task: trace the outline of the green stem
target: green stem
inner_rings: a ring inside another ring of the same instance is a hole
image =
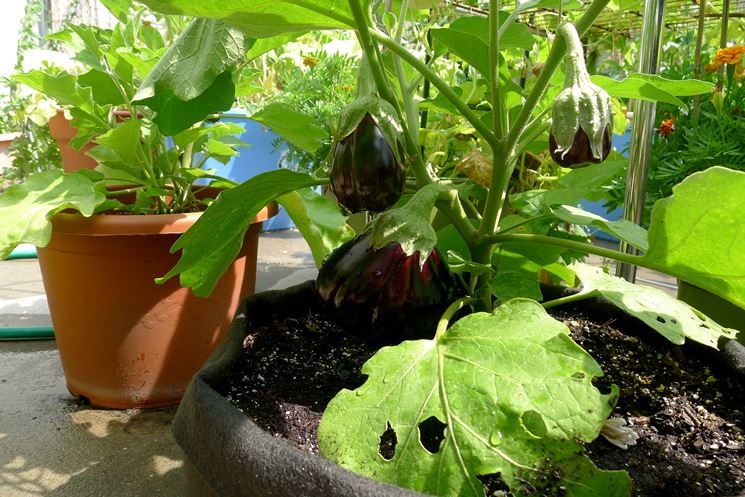
[[[398,103],[389,86],[383,70],[381,66],[378,62],[377,50],[369,28],[368,18],[362,8],[358,0],[349,0],[349,4],[357,26],[357,33],[360,44],[366,58],[370,65],[371,71],[379,93],[381,97],[390,103],[396,108],[398,108]]]
[[[426,79],[439,90],[443,97],[447,99],[487,142],[494,141],[494,134],[479,118],[457,94],[452,89],[449,84],[443,80],[429,67],[412,54],[405,48],[383,33],[376,30],[370,30],[370,34],[372,38],[393,52],[419,72]]]
[[[469,246],[475,246],[476,230],[471,223],[464,209],[459,196],[456,190],[449,190],[439,197],[436,205],[450,220]]]
[[[647,260],[642,256],[637,256],[624,253],[616,250],[600,247],[577,241],[544,235],[528,234],[503,234],[501,233],[481,238],[479,242],[485,244],[516,243],[539,243],[548,245],[552,245],[588,253],[615,260],[652,269],[658,269],[658,267]]]
[[[457,300],[450,305],[444,312],[439,320],[436,333],[434,339],[436,341],[442,338],[448,327],[449,322],[458,311],[465,306],[476,302],[475,298],[465,297]]]
[[[593,297],[598,293],[595,290],[590,292],[580,292],[543,303],[541,304],[545,309],[549,309],[557,306],[567,304],[578,301]]]
[[[490,32],[489,37],[489,84],[491,95],[493,129],[497,140],[501,141],[503,139],[502,118],[501,99],[499,73],[499,62],[500,58],[499,43],[499,0],[489,0],[489,28]]]

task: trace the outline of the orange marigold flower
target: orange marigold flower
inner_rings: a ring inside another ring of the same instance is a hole
[[[660,135],[666,138],[674,131],[674,120],[671,116],[670,118],[663,120],[658,129],[657,130]]]
[[[319,60],[318,58],[308,56],[303,58],[303,64],[306,66],[310,67],[314,67],[318,64]]]
[[[739,45],[735,45],[733,46],[719,49],[715,55],[712,62],[718,67],[725,64],[739,64],[745,52],[745,46]]]
[[[705,68],[705,72],[708,74],[713,72],[717,70],[719,66],[719,65],[712,63],[710,64],[706,64]]]

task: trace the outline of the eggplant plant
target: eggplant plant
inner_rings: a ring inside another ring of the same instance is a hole
[[[483,496],[482,477],[496,477],[512,495],[630,496],[630,482],[626,472],[598,470],[583,453],[582,444],[600,436],[620,391],[601,393],[592,383],[603,372],[591,356],[569,338],[567,327],[549,316],[545,309],[599,294],[678,345],[688,339],[716,348],[719,339],[737,334],[657,289],[637,286],[579,261],[587,253],[666,272],[745,308],[745,255],[738,248],[745,241],[738,217],[744,206],[745,173],[716,168],[691,176],[655,206],[649,231],[627,221],[610,221],[575,207],[581,197],[597,191],[624,163],[609,159],[611,119],[609,96],[674,102],[681,96],[710,92],[713,86],[696,80],[674,81],[637,73],[620,81],[586,73],[580,40],[610,0],[595,0],[576,11],[566,11],[538,74],[521,85],[515,83],[509,62],[534,45],[534,34],[518,19],[527,9],[555,7],[555,2],[527,0],[508,5],[489,0],[485,15],[456,16],[445,7],[425,11],[407,0],[393,3],[390,11],[382,3],[357,0],[280,0],[271,3],[237,0],[226,6],[195,0],[145,0],[156,11],[197,17],[183,38],[168,50],[147,79],[152,103],[176,98],[181,119],[188,115],[198,121],[214,110],[208,94],[237,69],[235,53],[248,49],[250,58],[313,29],[354,30],[364,57],[357,100],[342,114],[329,178],[285,170],[266,172],[222,193],[171,250],[182,252],[180,262],[159,281],[177,277],[197,295],[207,295],[238,251],[251,218],[271,200],[283,204],[306,239],[320,268],[318,295],[341,312],[346,309],[373,328],[421,313],[433,317],[424,329],[396,333],[405,327],[390,326],[377,337],[388,343],[363,366],[368,380],[353,392],[343,390],[329,404],[318,432],[322,455],[355,472],[436,496]],[[480,182],[463,173],[443,174],[433,165],[443,152],[429,139],[445,121],[469,127],[472,151],[480,153]],[[560,178],[562,188],[512,193],[509,187],[519,158],[537,143],[543,143],[558,163],[573,169]],[[273,108],[258,117],[289,141],[312,149],[319,141],[308,136],[314,131],[292,115]],[[367,227],[355,237],[340,206],[310,188],[329,184],[348,208],[378,212]],[[638,250],[636,255],[598,247],[567,226],[591,226],[611,233]],[[427,448],[419,442],[419,425],[434,418],[444,432],[439,446]],[[556,300],[545,300],[539,283],[547,278],[553,283],[580,288],[576,294]],[[379,453],[380,436],[389,429],[396,434],[395,454],[387,458]],[[166,121],[175,107],[162,106],[155,111]],[[190,78],[174,77],[186,65]]]

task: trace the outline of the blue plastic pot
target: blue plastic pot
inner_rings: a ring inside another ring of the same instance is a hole
[[[220,121],[234,123],[245,129],[238,137],[250,146],[239,148],[239,155],[234,156],[225,164],[210,158],[205,165],[205,169],[215,169],[218,175],[237,182],[243,182],[261,173],[279,168],[283,154],[287,151],[287,145],[283,142],[280,147],[275,147],[275,142],[279,139],[278,135],[260,123],[249,119],[241,109],[234,109],[220,115]],[[264,222],[263,231],[268,231],[288,229],[294,227],[294,223],[281,205],[278,214]]]

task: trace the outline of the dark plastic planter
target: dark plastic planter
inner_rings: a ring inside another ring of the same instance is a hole
[[[677,298],[687,303],[702,312],[722,325],[738,330],[737,339],[720,339],[719,346],[721,359],[727,367],[739,374],[741,378],[745,378],[745,310],[692,284],[679,280]]]
[[[320,457],[301,452],[284,441],[270,436],[209,386],[212,381],[222,376],[239,355],[249,322],[260,322],[278,314],[301,313],[309,308],[315,300],[312,281],[281,291],[270,291],[252,295],[242,303],[226,339],[194,377],[184,396],[174,420],[173,434],[186,455],[187,497],[262,497],[266,496],[287,497],[291,496],[314,497],[424,497],[424,495],[372,480],[352,473]]]
[[[375,481],[352,473],[320,457],[299,451],[284,440],[272,437],[251,421],[228,401],[209,386],[223,376],[239,356],[249,324],[266,322],[276,315],[290,316],[304,314],[314,305],[313,281],[279,291],[268,291],[250,296],[241,305],[226,338],[202,368],[193,378],[184,396],[174,420],[173,434],[186,455],[185,466],[187,485],[187,497],[401,497],[426,497],[425,495]],[[618,320],[632,319],[610,304],[599,299],[587,300],[587,308]],[[694,344],[686,344],[691,354],[701,354],[710,361],[722,364],[722,352]],[[562,294],[557,288],[544,287],[544,295],[554,298]]]

